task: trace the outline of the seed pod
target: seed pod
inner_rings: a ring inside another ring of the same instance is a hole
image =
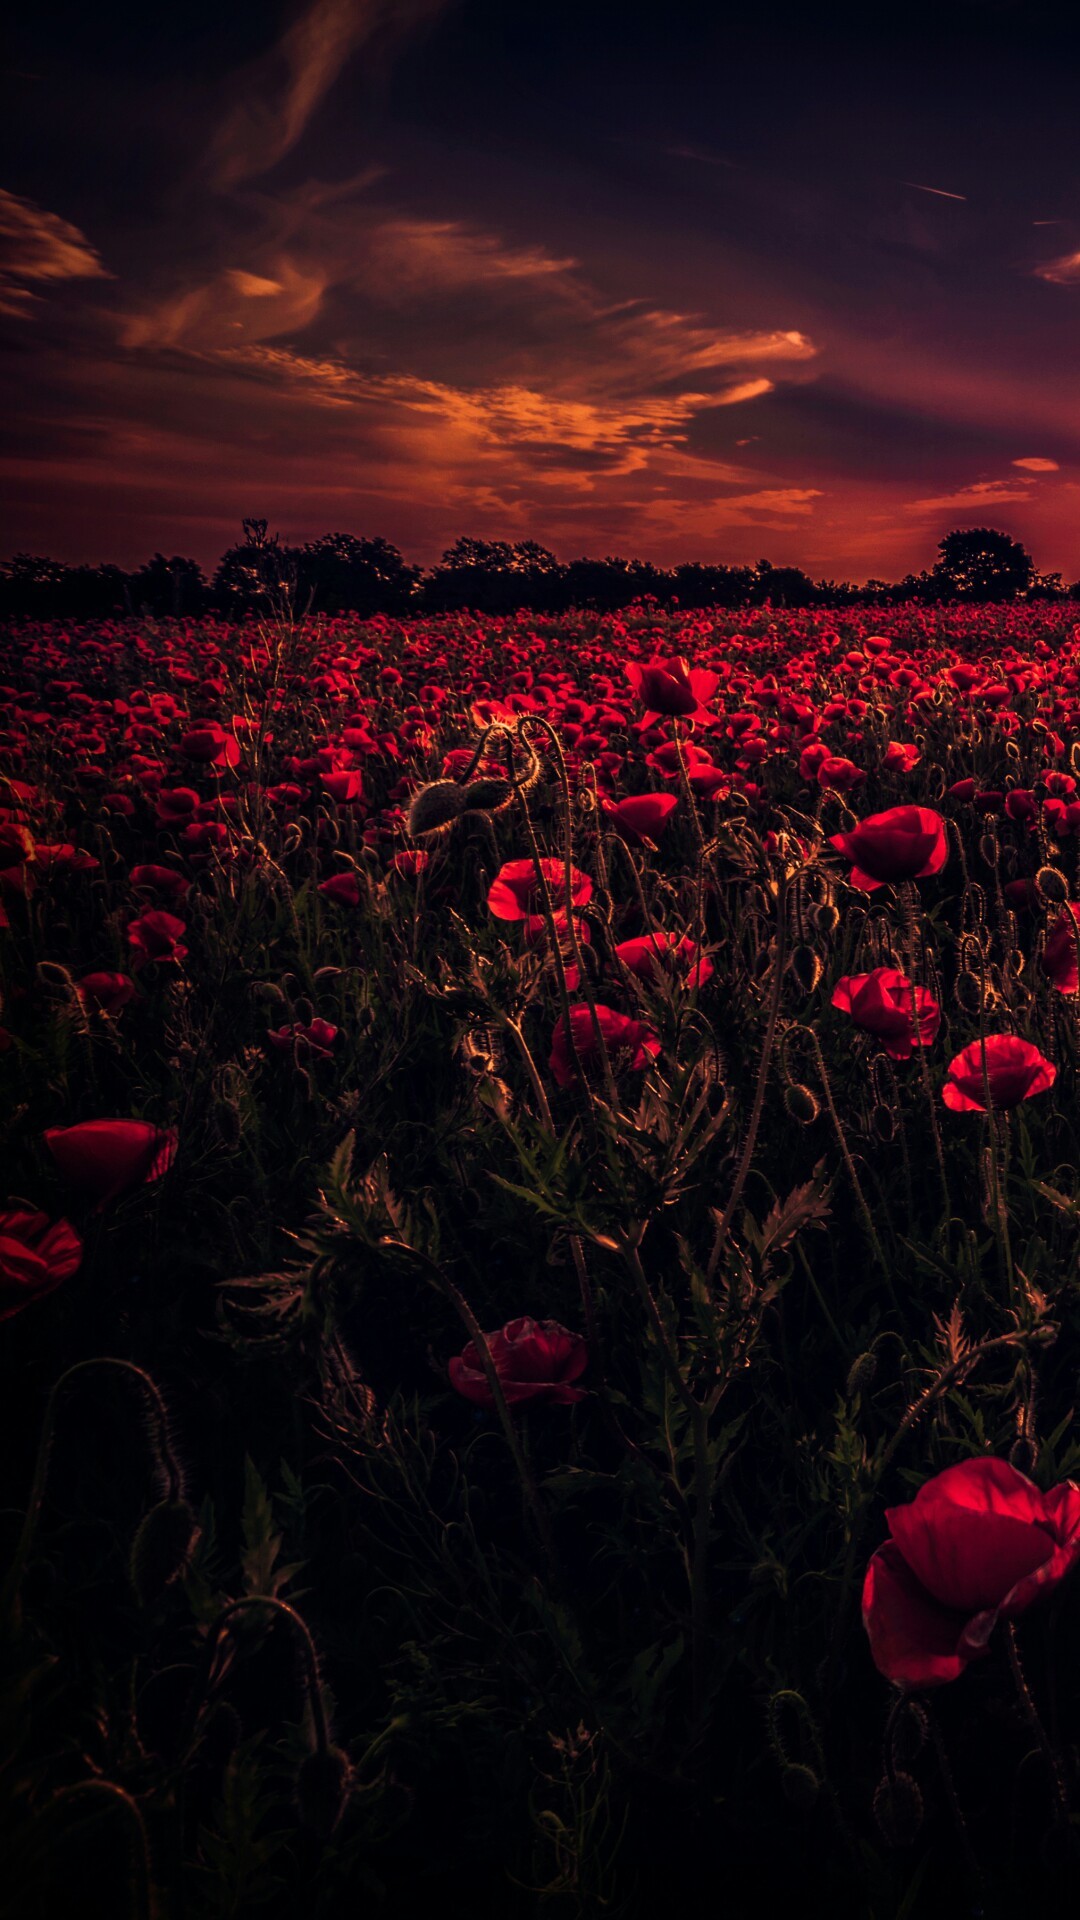
[[[300,1765],[296,1781],[296,1805],[302,1825],[322,1840],[329,1840],[351,1797],[353,1782],[353,1770],[348,1755],[337,1746],[329,1746],[323,1751],[317,1750],[308,1754]]]
[[[818,1119],[820,1112],[820,1103],[810,1087],[796,1083],[789,1083],[784,1092],[784,1102],[787,1113],[800,1124],[809,1126]]]
[[[888,1846],[897,1849],[911,1846],[922,1826],[924,1807],[922,1794],[914,1778],[906,1772],[896,1771],[891,1779],[887,1776],[881,1780],[874,1797],[873,1812],[877,1826]]]
[[[182,1575],[188,1564],[200,1537],[201,1529],[190,1503],[183,1499],[169,1499],[159,1503],[144,1516],[134,1536],[129,1559],[129,1575],[140,1605],[148,1606]]]
[[[460,817],[466,806],[466,790],[455,781],[445,780],[431,783],[422,788],[411,798],[406,817],[406,829],[411,836],[435,834],[448,830]]]

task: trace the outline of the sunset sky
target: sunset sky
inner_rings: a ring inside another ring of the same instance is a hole
[[[928,565],[951,526],[997,525],[1026,542],[1040,568],[1080,576],[1080,25],[1036,0],[943,0],[931,6],[633,4],[633,0],[319,0],[287,7],[185,1],[178,11],[28,7],[9,34],[0,225],[4,512],[0,548],[134,564],[158,548],[212,562],[251,513],[295,541],[336,529],[384,535],[427,564],[457,535],[540,540],[558,552],[800,564],[816,577],[890,577]]]

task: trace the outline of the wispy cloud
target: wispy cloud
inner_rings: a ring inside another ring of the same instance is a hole
[[[95,249],[75,225],[25,199],[0,189],[0,312],[23,317],[41,296],[34,290],[34,284],[93,278],[112,278]]]
[[[1053,284],[1066,285],[1080,283],[1080,251],[1073,251],[1036,266],[1033,271],[1036,277]]]
[[[968,196],[905,180],[901,184],[913,190],[929,194],[933,196],[966,203]]]
[[[351,56],[361,48],[378,43],[384,50],[441,12],[447,0],[312,0],[269,54],[253,64],[241,78],[242,91],[219,128],[211,147],[210,170],[216,184],[225,189],[262,175],[284,158],[300,139],[313,114]]]
[[[1031,497],[1025,487],[1033,484],[998,480],[977,483],[949,494],[905,503],[905,512],[916,514],[948,509],[978,508],[1019,501],[1026,501]]]
[[[1014,467],[1036,473],[1046,473],[1059,471],[1059,463],[1049,458],[1037,457],[1022,457],[1011,461]]]

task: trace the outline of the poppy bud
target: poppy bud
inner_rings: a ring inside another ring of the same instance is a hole
[[[820,957],[812,947],[803,945],[794,948],[789,961],[789,968],[800,988],[807,995],[812,994],[820,982],[823,970]]]
[[[906,1772],[896,1771],[891,1778],[883,1778],[875,1793],[873,1807],[875,1821],[887,1845],[897,1850],[913,1844],[922,1826],[924,1806],[921,1792],[914,1778]]]
[[[495,812],[503,810],[510,803],[513,791],[508,780],[500,778],[489,778],[472,781],[465,789],[465,801],[468,809],[486,812]]]
[[[824,902],[809,908],[807,916],[815,931],[825,936],[829,936],[836,931],[840,921],[839,911],[832,902]]]
[[[1068,883],[1064,874],[1050,866],[1044,866],[1035,874],[1035,888],[1042,901],[1059,904],[1068,899]]]
[[[437,781],[429,784],[419,790],[411,799],[406,818],[406,830],[413,836],[439,833],[450,828],[461,815],[466,805],[466,790],[454,781]]]
[[[876,1375],[877,1367],[877,1356],[872,1350],[867,1350],[857,1356],[849,1371],[845,1388],[847,1398],[851,1399],[871,1386]]]
[[[785,1088],[784,1099],[785,1108],[790,1117],[803,1125],[812,1125],[820,1115],[820,1103],[812,1090],[804,1085],[791,1083]]]
[[[786,1798],[799,1811],[807,1810],[814,1804],[820,1791],[821,1781],[812,1768],[803,1764],[791,1764],[784,1768],[781,1777],[781,1785]]]
[[[296,1782],[296,1805],[302,1825],[322,1840],[329,1839],[343,1814],[351,1795],[353,1780],[352,1766],[347,1753],[335,1746],[329,1746],[323,1750],[316,1750],[308,1754],[300,1765]]]
[[[190,1561],[201,1532],[195,1513],[189,1502],[183,1499],[167,1499],[154,1507],[144,1516],[135,1534],[129,1558],[129,1575],[140,1604],[144,1606],[151,1604],[182,1575]]]

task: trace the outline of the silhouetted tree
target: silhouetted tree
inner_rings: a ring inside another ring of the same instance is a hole
[[[939,558],[932,571],[956,597],[984,601],[1006,600],[1028,590],[1034,574],[1034,562],[1022,545],[1001,531],[985,528],[950,531],[939,544]]]
[[[303,611],[297,604],[298,572],[298,551],[282,544],[279,535],[270,533],[266,519],[245,518],[242,523],[244,538],[242,543],[227,550],[220,560],[214,576],[212,590],[215,598],[224,611],[232,613],[286,606]]]
[[[674,592],[680,605],[689,608],[724,607],[731,608],[748,604],[755,577],[753,568],[733,567],[692,562],[677,565],[672,576]]]
[[[553,554],[535,542],[484,541],[464,536],[443,552],[440,565],[429,574],[424,589],[425,605],[434,612],[466,608],[498,613],[526,607],[555,607],[561,602],[560,587],[563,570]]]
[[[168,559],[159,551],[129,578],[129,591],[132,604],[136,610],[145,609],[157,617],[163,617],[197,613],[203,609],[206,597],[206,581],[196,560],[177,555]]]
[[[46,557],[18,554],[0,564],[0,616],[12,618],[55,618],[96,619],[131,610],[126,596],[127,576],[117,565],[70,567]]]
[[[766,558],[757,563],[755,580],[751,596],[751,604],[769,604],[780,607],[803,607],[812,605],[817,595],[813,582],[802,570],[792,567],[774,568]]]
[[[315,612],[335,613],[353,612],[366,617],[378,612],[403,613],[415,602],[421,568],[406,563],[398,548],[382,537],[366,538],[340,532],[329,533],[302,548],[297,557],[299,592]]]

